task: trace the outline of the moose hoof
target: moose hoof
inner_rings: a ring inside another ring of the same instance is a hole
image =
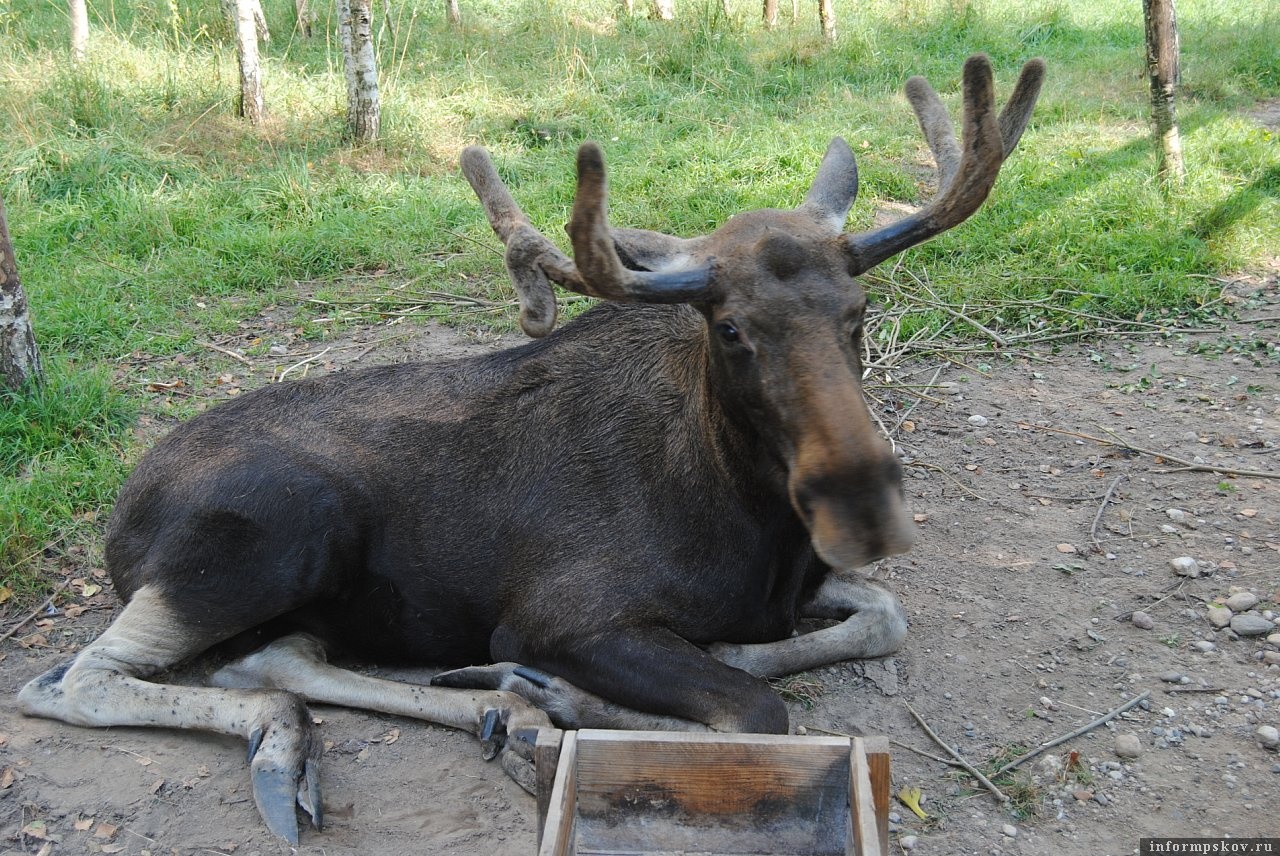
[[[309,728],[305,723],[300,727],[274,723],[265,728],[255,728],[250,736],[251,781],[255,804],[271,832],[293,844],[300,842],[296,807],[301,806],[308,814],[314,827],[320,829],[323,823],[319,768],[319,748],[314,742]]]

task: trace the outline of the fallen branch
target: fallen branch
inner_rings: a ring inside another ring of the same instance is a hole
[[[10,638],[22,627],[41,613],[44,609],[50,605],[53,601],[69,584],[67,580],[63,580],[54,590],[47,599],[28,615],[0,636],[0,643],[2,643]]]
[[[246,357],[229,349],[210,342],[202,341],[197,342],[203,347],[207,348],[231,357],[247,365],[252,366],[252,361]]]
[[[1088,732],[1115,718],[1150,697],[1152,693],[1148,690],[1133,698],[1124,704],[1068,734],[1048,742],[1010,762],[995,772],[994,776],[999,776],[1009,771],[1048,750]]]
[[[935,733],[919,713],[914,710],[909,703],[903,701],[907,710],[931,739],[958,762],[961,767],[978,781],[1001,802],[1008,802],[1009,798],[985,776]]]
[[[1094,548],[1095,552],[1102,552],[1102,548],[1096,536],[1097,529],[1107,506],[1114,492],[1120,483],[1125,478],[1125,474],[1121,474],[1114,479],[1105,494],[1095,517],[1089,531],[1089,536]]]
[[[1162,472],[1188,471],[1213,473],[1243,477],[1280,479],[1280,472],[1273,472],[1250,470],[1207,464],[1199,464],[1164,453],[1131,444],[1113,434],[1110,440],[1092,435],[1019,421],[1016,426],[1025,430],[1038,430],[1086,440],[1107,446],[1113,446],[1180,465],[1180,469]],[[1112,433],[1103,428],[1104,433]]]

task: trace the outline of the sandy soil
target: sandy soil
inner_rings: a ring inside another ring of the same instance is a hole
[[[1226,469],[1280,475],[1280,299],[1275,279],[1243,280],[1232,288],[1239,317],[1219,330],[1107,341],[942,363],[928,401],[875,389],[907,464],[907,493],[923,530],[915,551],[879,565],[910,613],[911,632],[904,650],[886,661],[838,664],[807,674],[791,704],[793,725],[820,732],[878,734],[941,755],[905,710],[909,702],[951,746],[981,768],[1073,730],[1145,691],[1149,700],[1111,723],[1053,749],[998,782],[1017,799],[1004,807],[951,767],[894,746],[894,785],[922,788],[927,821],[895,803],[895,849],[912,844],[916,853],[1114,854],[1135,852],[1142,835],[1280,836],[1280,756],[1261,745],[1258,726],[1280,726],[1280,667],[1262,659],[1280,645],[1212,627],[1209,607],[1241,591],[1257,595],[1249,616],[1280,612],[1280,483],[1273,477],[1226,474]],[[19,716],[11,699],[22,683],[66,657],[104,628],[116,607],[94,547],[50,558],[51,570],[71,577],[71,594],[0,647],[0,853],[273,854],[292,851],[265,832],[251,801],[243,745],[216,736],[135,729],[85,729]],[[535,852],[535,804],[463,734],[395,717],[318,706],[328,824],[324,832],[305,830],[299,854],[530,854]],[[335,370],[351,363],[445,356],[512,344],[435,327],[363,327],[319,347],[294,338],[280,313],[267,312],[218,345],[234,350],[264,336],[283,352],[237,361],[211,349],[200,366],[143,359],[121,369],[156,380],[155,395],[222,397],[314,356],[290,372]],[[897,382],[925,384],[939,367],[936,363],[901,370]],[[1138,758],[1116,755],[1117,735],[1138,737]],[[1179,576],[1169,561],[1191,556],[1198,576]],[[171,420],[153,416],[139,430],[155,434]],[[1188,470],[1181,461],[1221,468],[1219,473]]]

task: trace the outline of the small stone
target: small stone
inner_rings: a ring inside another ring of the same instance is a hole
[[[1233,614],[1229,608],[1213,606],[1208,608],[1207,615],[1210,624],[1217,629],[1221,629],[1227,627],[1231,622]]]
[[[1216,645],[1212,642],[1205,640],[1198,640],[1191,645],[1196,650],[1202,653],[1208,653],[1216,650]]]
[[[1004,824],[1002,827],[1002,833],[1009,838],[1016,838],[1018,833],[1017,828],[1011,824]]]
[[[1140,756],[1142,751],[1141,743],[1138,737],[1132,734],[1123,733],[1116,736],[1114,751],[1117,756],[1123,758],[1136,758]]]
[[[1176,523],[1183,523],[1188,519],[1188,515],[1185,510],[1177,508],[1167,509],[1166,514],[1170,519]]]
[[[1255,613],[1241,613],[1232,617],[1230,624],[1231,630],[1241,636],[1258,636],[1265,635],[1274,629],[1274,625],[1263,617]]]
[[[1258,597],[1250,592],[1242,591],[1234,594],[1227,598],[1224,605],[1233,612],[1238,613],[1248,611],[1258,604]]]
[[[907,835],[898,839],[899,846],[905,851],[913,850],[917,844],[917,837],[913,835]]]
[[[901,814],[896,811],[890,811],[888,817],[889,821],[893,823],[901,823],[902,819]]]
[[[1172,683],[1180,683],[1183,677],[1179,672],[1173,671],[1163,673],[1159,676],[1161,681]]]
[[[1280,732],[1273,726],[1264,725],[1258,728],[1255,733],[1261,743],[1265,748],[1274,750],[1280,747]]]
[[[1280,647],[1280,633],[1273,633],[1267,636],[1267,641],[1268,643],[1275,646]]]
[[[801,724],[796,727],[796,735],[801,736],[807,736],[807,728]]]
[[[968,419],[968,423],[976,427],[985,427],[988,423],[989,420],[985,417],[977,414],[973,414]]]
[[[1110,800],[1104,793],[1098,792],[1093,796],[1093,800],[1100,806],[1105,806],[1109,804]]]
[[[269,354],[273,356],[285,356],[288,352],[287,347],[283,345],[274,345],[269,348]]]
[[[1268,651],[1263,653],[1263,663],[1266,665],[1280,665],[1280,652],[1276,651]]]
[[[1170,559],[1169,564],[1177,575],[1191,577],[1198,577],[1200,573],[1198,564],[1194,558],[1186,556]]]
[[[1094,795],[1092,791],[1085,789],[1081,790],[1072,791],[1072,796],[1077,800],[1083,802],[1093,799]]]
[[[1135,611],[1131,617],[1132,624],[1140,629],[1147,630],[1151,630],[1154,626],[1154,621],[1150,615],[1142,611]]]

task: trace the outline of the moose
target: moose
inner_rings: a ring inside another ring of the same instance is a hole
[[[762,678],[896,650],[907,630],[896,598],[856,569],[909,548],[914,536],[895,455],[873,427],[862,396],[860,354],[867,300],[856,277],[878,263],[961,223],[980,207],[1029,120],[1045,71],[1040,59],[1027,62],[1004,109],[996,115],[991,63],[978,54],[963,65],[963,145],[939,96],[921,77],[905,87],[938,168],[938,193],[928,205],[896,222],[855,234],[842,231],[859,186],[854,155],[842,138],[833,139],[801,206],[737,214],[710,235],[689,239],[609,226],[603,153],[591,142],[579,148],[568,257],[529,223],[482,148],[466,149],[461,165],[501,242],[521,306],[520,325],[536,340],[505,351],[438,364],[395,364],[270,385],[210,409],[164,437],[143,457],[120,492],[106,532],[104,560],[124,607],[107,630],[73,659],[31,680],[18,695],[23,712],[85,726],[151,726],[212,731],[247,740],[254,800],[269,829],[291,842],[299,841],[298,805],[321,827],[319,746],[305,703],[350,705],[473,731],[509,771],[524,764],[519,736],[546,725],[787,732],[787,708]],[[457,666],[424,686],[367,676],[328,663],[330,659]],[[199,686],[159,682],[179,664],[216,649],[230,661]],[[605,301],[558,330],[552,284]],[[829,620],[810,633],[797,632],[807,617]]]

